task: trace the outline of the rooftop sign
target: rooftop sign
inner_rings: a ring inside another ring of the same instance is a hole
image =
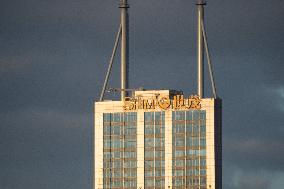
[[[157,109],[166,110],[172,109],[177,110],[201,109],[201,100],[198,96],[194,96],[192,95],[187,98],[186,98],[182,95],[177,95],[172,98],[174,99],[171,99],[167,96],[156,95],[156,96],[151,98],[145,99],[141,97],[131,98],[126,98],[124,102],[124,106],[123,107],[125,111],[130,111],[142,109],[143,110],[153,110]]]

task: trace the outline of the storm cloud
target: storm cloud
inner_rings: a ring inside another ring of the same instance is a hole
[[[93,150],[93,102],[98,100],[119,23],[118,1],[92,0],[77,1],[49,0],[5,0],[0,3],[0,148],[0,189],[34,189],[38,188],[55,189],[92,188]],[[284,0],[225,0],[208,1],[205,15],[208,40],[214,66],[218,94],[223,100],[223,188],[228,189],[279,189],[284,183],[284,128],[284,36]],[[196,53],[195,49],[196,23],[194,1],[178,0],[140,0],[130,1],[130,88],[163,89],[173,89],[182,90],[188,95],[196,92]],[[117,56],[111,77],[109,87],[119,87],[119,56]],[[207,73],[206,84],[206,96],[212,96]],[[117,98],[117,94],[109,93],[107,98]]]

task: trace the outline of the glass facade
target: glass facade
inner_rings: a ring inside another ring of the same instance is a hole
[[[206,176],[207,172],[206,167],[206,112],[203,110],[193,110],[191,111],[173,111],[171,123],[172,133],[172,188],[179,189],[179,188],[206,189]],[[103,189],[117,189],[121,188],[128,189],[137,189],[137,162],[137,112],[127,112],[123,113],[103,113]],[[165,188],[165,111],[156,112],[144,112],[144,178],[144,189],[160,189]]]
[[[165,187],[165,112],[145,112],[144,115],[144,172],[145,170],[144,177],[145,189],[160,189]]]
[[[103,156],[103,189],[114,189],[118,188],[131,189],[137,189],[137,147],[136,149],[137,141],[137,113],[130,112],[126,113],[104,113],[103,116]]]
[[[172,173],[173,177],[172,182],[172,188],[179,189],[177,188],[206,189],[206,124],[206,112],[203,110],[194,110],[192,111],[176,111],[172,112],[172,129],[173,137],[172,150],[173,163],[172,161],[173,168]]]

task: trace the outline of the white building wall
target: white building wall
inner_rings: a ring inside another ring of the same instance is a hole
[[[99,189],[103,188],[103,114],[99,107],[96,107],[95,120],[95,126],[94,130],[95,134],[95,138],[94,147],[95,145],[94,153],[95,151],[94,162],[95,167],[94,174],[95,172],[94,179],[95,182],[94,189]]]
[[[207,174],[207,189],[215,189],[215,156],[214,130],[214,99],[203,99],[202,106],[202,110],[205,110],[206,112],[206,156]]]
[[[168,189],[168,187],[172,188],[172,111],[166,111],[165,114],[165,189]]]
[[[140,110],[137,114],[137,188],[143,187],[140,189],[144,188],[144,112]]]

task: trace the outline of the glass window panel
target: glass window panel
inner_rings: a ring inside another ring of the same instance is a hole
[[[184,124],[176,124],[176,132],[179,133],[184,133],[185,132],[185,128]]]
[[[189,169],[188,171],[187,169],[187,174],[188,176],[192,176],[193,174],[193,170]]]
[[[104,123],[105,122],[110,122],[111,115],[110,117],[111,114],[107,113],[104,113],[103,116]]]
[[[145,128],[145,134],[154,134],[154,129],[150,128]]]
[[[145,172],[145,176],[147,177],[154,176],[154,171],[152,170],[148,171],[147,169]]]
[[[176,111],[175,118],[175,120],[185,120],[185,112],[183,111]]]
[[[150,168],[154,167],[154,161],[145,161],[145,166],[146,168]]]
[[[185,146],[185,143],[184,139],[185,141],[184,137],[182,138],[176,138],[176,146]]]
[[[200,181],[201,183],[201,185],[206,185],[206,178],[204,178],[202,177]],[[206,187],[205,186],[205,188],[206,188]]]
[[[149,186],[154,186],[154,179],[145,179],[145,186],[151,187]]]
[[[155,167],[163,167],[164,161],[160,161],[156,160],[155,163]]]
[[[187,133],[189,133],[193,132],[192,129],[192,123],[187,123],[186,128]]]
[[[200,171],[200,175],[206,175],[206,169],[201,169]]]
[[[193,140],[193,146],[199,146],[199,139],[196,137],[194,137]]]
[[[155,134],[160,134],[161,132],[161,128],[160,127],[156,127],[155,130]]]
[[[112,117],[112,121],[115,122],[120,122],[121,121],[120,117],[121,118],[119,113],[114,113]]]
[[[154,116],[153,112],[147,112],[143,115],[145,115],[145,121],[149,121],[154,120]]]
[[[105,124],[104,127],[104,133],[105,135],[109,135],[111,132],[111,128],[109,123],[107,124]]]
[[[186,120],[192,120],[192,113],[193,115],[192,111],[186,111]]]
[[[159,176],[157,177],[161,176],[164,176],[164,171],[161,169],[156,169],[155,172],[155,176]]]
[[[164,186],[164,180],[156,179],[155,181],[155,185],[156,187],[160,187]]]
[[[135,158],[136,156],[136,152],[124,152],[124,157],[127,158]]]
[[[104,141],[104,148],[111,148],[111,142],[109,141]]]
[[[155,157],[158,157],[156,158],[161,157],[159,158],[165,157],[164,151],[156,151],[155,153]]]
[[[131,148],[136,147],[136,141],[125,141],[124,143],[124,147],[127,148]]]
[[[113,165],[114,168],[119,168],[123,167],[123,165],[122,161],[114,161],[113,163],[114,167]]]
[[[189,147],[193,146],[192,139],[191,137],[187,137],[186,142],[187,140],[187,146]]]
[[[183,176],[184,174],[184,170],[176,170],[175,172],[175,176]]]
[[[185,166],[184,161],[185,160],[176,160],[175,162],[175,166],[180,167],[181,167]]]
[[[183,182],[183,180],[181,179],[175,179],[175,186],[182,186]]]
[[[145,154],[144,154],[146,158],[149,157],[154,157],[154,151],[145,151]]]
[[[200,159],[200,165],[202,166],[206,166],[206,159]]]
[[[121,175],[123,175],[121,170],[114,170],[113,173],[113,177],[119,178],[123,176]]]
[[[194,169],[194,175],[198,176],[199,174],[199,170],[198,169]]]
[[[161,112],[155,112],[155,120],[159,120],[161,116]]]
[[[193,133],[195,134],[199,134],[199,126],[197,125],[193,125]]]
[[[206,150],[202,149],[201,151],[200,149],[200,156],[205,156],[206,154]]]
[[[199,111],[194,110],[193,113],[193,120],[199,120]]]
[[[180,157],[184,156],[184,153],[186,152],[178,150],[176,151],[175,152],[175,157]]]
[[[145,147],[154,147],[154,138],[145,138],[145,145],[144,143]]]
[[[206,120],[202,119],[200,121],[200,125],[203,126],[207,125],[206,124]]]
[[[205,133],[206,131],[206,126],[205,125],[201,125],[200,128],[201,131],[199,132]]]
[[[162,144],[162,139],[160,138],[155,138],[155,146],[160,146],[161,142]],[[162,146],[162,145],[161,144],[161,146]]]
[[[201,110],[200,113],[200,119],[204,119],[204,121],[206,117],[206,113],[205,110]]]

